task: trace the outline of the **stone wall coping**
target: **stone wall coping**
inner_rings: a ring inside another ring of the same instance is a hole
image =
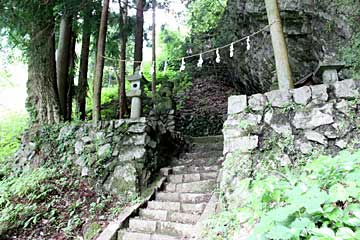
[[[150,200],[154,198],[156,193],[159,189],[163,187],[163,186],[166,181],[166,177],[162,177],[149,195],[149,196],[145,198],[142,202],[129,207],[125,208],[117,218],[108,224],[108,225],[96,239],[97,240],[117,240],[118,231],[122,228],[129,219],[141,208],[147,204]]]
[[[286,107],[289,103],[294,103],[302,105],[306,105],[310,103],[311,97],[315,104],[328,101],[328,98],[337,99],[339,98],[344,99],[352,99],[360,96],[360,81],[350,79],[346,79],[330,85],[328,84],[323,84],[307,86],[295,89],[287,90],[275,90],[262,94],[256,94],[248,96],[246,95],[233,95],[228,98],[228,114],[232,115],[241,113],[245,111],[249,108],[254,111],[264,110],[265,105],[270,105],[273,107],[279,108]],[[329,94],[330,91],[333,94]]]

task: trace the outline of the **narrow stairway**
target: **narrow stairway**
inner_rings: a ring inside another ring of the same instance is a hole
[[[209,137],[193,138],[191,151],[187,153],[178,160],[172,163],[172,167],[161,170],[168,173],[167,180],[163,189],[156,193],[155,200],[149,201],[146,208],[140,209],[139,216],[130,219],[128,228],[120,231],[118,240],[180,240],[191,239],[196,230],[195,226],[199,220],[216,187],[218,172],[220,168],[223,145],[223,141],[222,136],[213,136]]]

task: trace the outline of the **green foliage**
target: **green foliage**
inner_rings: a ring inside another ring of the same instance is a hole
[[[358,201],[360,194],[360,152],[350,153],[345,151],[333,158],[324,156],[314,160],[300,169],[266,176],[259,174],[253,179],[245,179],[240,186],[244,186],[240,193],[247,195],[239,209],[230,209],[211,220],[208,226],[207,239],[230,239],[223,236],[231,236],[245,226],[254,226],[253,233],[250,239],[309,239],[313,240],[328,239],[360,239],[360,205]]]
[[[9,164],[10,160],[9,159],[15,152],[18,148],[20,144],[20,138],[22,133],[26,127],[28,123],[28,119],[26,115],[21,114],[17,115],[13,114],[8,116],[4,118],[0,121],[0,178],[8,174],[9,170]]]
[[[226,8],[227,0],[194,0],[189,4],[188,9],[189,7],[188,25],[190,26],[193,33],[206,33],[214,29],[217,25],[220,19],[221,19]]]

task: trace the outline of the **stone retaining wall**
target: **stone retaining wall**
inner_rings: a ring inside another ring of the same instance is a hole
[[[57,161],[61,163],[77,166],[83,177],[87,177],[94,180],[98,189],[109,191],[118,194],[129,194],[138,192],[141,188],[146,186],[160,168],[167,165],[171,158],[167,157],[164,149],[172,153],[176,153],[176,147],[181,147],[181,137],[171,130],[164,128],[162,132],[159,132],[155,120],[149,121],[144,118],[136,120],[129,119],[101,122],[95,126],[92,124],[68,124],[61,126],[41,127],[31,129],[24,135],[21,148],[16,155],[16,167],[23,169],[29,167],[36,167],[44,165],[48,161]],[[163,147],[159,145],[168,145],[167,149]]]
[[[322,154],[334,155],[345,148],[357,148],[360,144],[359,118],[360,103],[359,98],[360,82],[352,80],[345,80],[332,85],[323,85],[306,86],[298,89],[287,91],[274,91],[263,94],[258,94],[250,96],[233,96],[229,98],[228,117],[223,129],[224,139],[224,151],[225,159],[221,184],[221,188],[225,194],[225,200],[234,207],[239,200],[239,194],[234,194],[237,188],[237,184],[241,179],[253,176],[255,172],[261,171],[268,172],[282,167],[297,166],[310,157]]]

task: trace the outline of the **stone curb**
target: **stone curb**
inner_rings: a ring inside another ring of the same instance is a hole
[[[218,193],[213,193],[213,194],[210,200],[206,206],[198,222],[195,227],[195,231],[191,239],[196,240],[201,240],[201,235],[205,227],[206,221],[207,219],[208,221],[209,217],[215,214],[218,207],[219,202],[219,198]]]
[[[117,240],[117,236],[118,232],[133,215],[141,208],[148,203],[151,199],[155,197],[156,192],[161,188],[162,188],[166,180],[166,177],[162,177],[159,181],[154,189],[152,190],[151,194],[140,203],[134,205],[129,207],[125,208],[122,212],[114,221],[110,222],[106,228],[103,231],[96,239],[97,240]]]

